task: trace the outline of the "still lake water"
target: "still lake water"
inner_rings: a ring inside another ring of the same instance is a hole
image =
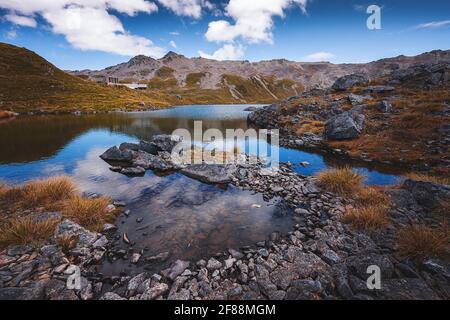
[[[0,180],[10,183],[23,183],[29,180],[57,175],[67,175],[73,178],[82,192],[108,195],[114,199],[126,201],[133,214],[130,218],[118,217],[119,231],[128,233],[131,240],[139,243],[140,248],[145,249],[148,255],[169,251],[178,258],[197,258],[229,248],[252,244],[265,239],[272,231],[286,232],[292,227],[292,217],[273,203],[265,203],[260,195],[241,191],[231,187],[226,189],[203,184],[178,174],[167,176],[158,176],[149,171],[144,177],[130,178],[110,171],[108,164],[98,157],[108,148],[123,142],[136,142],[140,139],[149,139],[156,134],[171,134],[175,129],[184,128],[192,131],[195,120],[203,120],[203,129],[216,128],[223,132],[227,129],[247,128],[247,105],[214,105],[208,106],[185,106],[153,112],[119,113],[77,116],[73,115],[23,117],[0,125]],[[297,172],[304,175],[312,175],[327,168],[343,164],[341,160],[309,152],[280,148],[280,161],[293,163]],[[353,168],[367,176],[367,185],[390,185],[398,182],[398,177],[391,170],[370,168],[356,164]],[[305,160],[311,165],[305,168],[298,164]],[[142,218],[143,222],[137,223],[135,218]],[[259,204],[262,208],[255,208],[254,204]]]

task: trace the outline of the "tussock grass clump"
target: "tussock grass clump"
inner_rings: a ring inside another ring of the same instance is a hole
[[[68,253],[69,252],[77,246],[79,240],[79,236],[61,235],[63,236],[59,236],[56,240],[57,244],[59,245],[64,253]]]
[[[107,207],[111,201],[109,198],[103,197],[95,199],[87,199],[79,197],[74,197],[76,198],[69,199],[64,202],[63,211],[63,216],[71,220],[92,231],[100,231],[104,223],[113,221],[116,213],[107,211]]]
[[[388,208],[384,205],[370,205],[372,206],[362,207],[352,209],[346,213],[343,218],[343,222],[351,224],[355,229],[378,229],[383,227],[389,224],[389,219],[387,213]]]
[[[402,257],[417,260],[421,260],[435,257],[444,258],[448,258],[450,239],[450,230],[448,225],[445,224],[438,228],[434,228],[424,225],[412,225],[401,230],[398,237],[399,252]]]
[[[37,221],[29,216],[24,218],[18,218],[8,221],[0,230],[0,246],[31,244],[36,244],[38,245],[44,243],[52,236],[58,221],[52,219],[41,221]]]
[[[63,218],[67,218],[92,231],[101,231],[103,224],[114,220],[120,210],[109,211],[107,208],[112,199],[105,197],[93,199],[82,198],[77,191],[74,183],[67,177],[56,177],[43,180],[33,181],[23,186],[11,188],[0,184],[0,247],[16,244],[42,244],[51,237],[58,222],[57,220],[51,220],[40,222],[36,220],[35,213],[44,210],[61,211]],[[70,247],[69,243],[75,241],[68,239],[60,239],[62,247]]]
[[[388,210],[390,205],[390,200],[389,196],[373,187],[363,187],[364,177],[348,167],[343,168],[327,170],[318,174],[319,184],[324,190],[353,199],[355,207],[345,213],[343,217],[343,222],[350,224],[356,229],[374,229],[381,228],[389,224]]]
[[[428,182],[429,182],[437,184],[450,185],[450,178],[446,177],[441,177],[424,174],[418,173],[410,173],[405,175],[407,178],[415,181]]]
[[[389,196],[373,187],[366,187],[368,188],[363,188],[357,192],[357,193],[354,198],[356,205],[360,207],[373,206],[379,206],[377,205],[387,206],[390,204],[390,200]]]
[[[343,168],[331,169],[323,171],[318,174],[318,178],[320,187],[329,192],[335,193],[342,196],[350,196],[355,194],[364,187],[362,185],[364,181],[364,177],[361,175],[355,172],[349,167],[345,167]]]
[[[44,180],[36,180],[31,182],[24,186],[9,188],[4,187],[3,191],[0,194],[0,201],[8,203],[15,209],[28,209],[40,206],[48,210],[55,210],[61,201],[75,197],[77,194],[75,184],[67,177],[55,177]]]

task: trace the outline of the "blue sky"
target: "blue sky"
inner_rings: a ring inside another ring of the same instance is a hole
[[[158,57],[170,50],[192,57],[202,56],[221,60],[232,59],[256,61],[279,58],[300,61],[326,60],[337,63],[365,62],[400,55],[414,55],[436,49],[450,49],[450,1],[434,0],[425,1],[403,0],[366,1],[350,0],[225,0],[220,1],[202,0],[42,0],[0,0],[0,41],[29,48],[63,69],[98,69],[126,61],[132,56],[140,53]],[[381,30],[368,30],[366,22],[369,16],[366,12],[367,7],[374,4],[381,7]]]

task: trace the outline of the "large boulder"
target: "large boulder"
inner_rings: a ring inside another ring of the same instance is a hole
[[[123,150],[121,150],[115,146],[110,148],[99,157],[105,161],[130,162],[133,158],[133,155],[131,151],[127,149]]]
[[[171,153],[173,149],[178,143],[182,142],[182,138],[178,136],[172,135],[157,135],[152,138],[151,142],[158,148],[158,151],[167,152]]]
[[[336,91],[344,91],[356,86],[366,84],[369,80],[367,76],[362,74],[350,74],[352,75],[347,75],[340,78],[336,80],[334,84],[332,85],[332,89]]]
[[[361,133],[363,129],[365,119],[364,115],[355,111],[348,111],[333,117],[326,122],[325,127],[325,138],[329,140],[340,140],[353,139],[358,137]]]
[[[200,181],[205,183],[218,184],[228,184],[231,180],[233,175],[237,170],[235,166],[231,165],[205,164],[199,164],[197,165],[191,165],[182,170],[180,172],[189,177]]]

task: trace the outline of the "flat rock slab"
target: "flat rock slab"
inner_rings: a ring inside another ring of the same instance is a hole
[[[233,175],[237,169],[235,166],[231,165],[202,164],[198,165],[191,165],[182,170],[181,169],[181,173],[193,179],[198,180],[205,183],[216,184],[228,184],[231,180]]]

